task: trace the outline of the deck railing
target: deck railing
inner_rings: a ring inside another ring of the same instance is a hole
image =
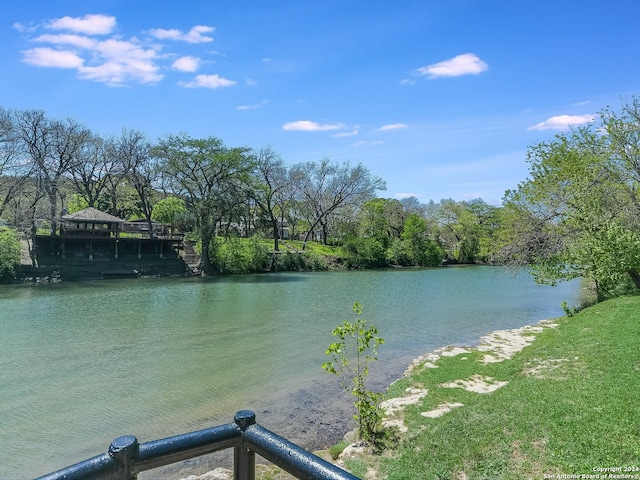
[[[253,411],[243,410],[236,414],[232,423],[159,440],[139,444],[136,437],[130,435],[119,437],[111,443],[108,452],[41,477],[35,480],[136,480],[138,473],[229,448],[234,448],[233,480],[255,480],[255,459],[256,453],[299,479],[316,480],[359,480],[357,477],[322,459],[257,424]]]

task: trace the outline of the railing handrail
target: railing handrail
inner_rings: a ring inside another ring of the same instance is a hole
[[[234,447],[234,480],[255,480],[255,455],[258,454],[299,479],[316,480],[360,480],[355,476],[290,442],[256,423],[255,414],[247,409],[236,414],[232,423],[140,444],[134,436],[127,435],[116,438],[111,444],[107,452],[62,469],[37,478],[36,480],[136,480],[138,473],[199,456]]]

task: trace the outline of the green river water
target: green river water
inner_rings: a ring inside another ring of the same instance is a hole
[[[411,359],[446,344],[473,344],[492,330],[517,327],[562,314],[561,301],[578,306],[583,293],[578,282],[554,288],[537,286],[528,275],[496,267],[450,267],[446,268],[340,272],[266,274],[203,279],[146,279],[9,286],[0,287],[0,479],[20,479],[38,476],[106,451],[113,438],[131,433],[144,442],[232,421],[234,413],[246,408],[256,411],[258,423],[307,448],[318,448],[341,437],[352,426],[350,399],[338,389],[337,379],[321,370],[327,345],[332,341],[331,330],[343,320],[353,320],[352,304],[357,301],[365,307],[362,317],[375,324],[386,342],[380,349],[380,361],[372,367],[372,385],[382,389],[402,373]],[[178,477],[211,469],[210,460],[201,459],[156,476]]]

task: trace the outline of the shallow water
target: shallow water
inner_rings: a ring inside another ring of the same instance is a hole
[[[113,438],[132,433],[143,442],[232,421],[236,410],[253,409],[260,424],[306,447],[314,449],[335,440],[351,427],[349,398],[340,391],[335,378],[320,369],[333,328],[344,319],[353,320],[352,304],[357,301],[364,306],[363,317],[377,326],[386,343],[380,348],[380,361],[372,367],[372,383],[380,389],[402,374],[410,360],[444,344],[471,344],[492,330],[517,327],[563,314],[560,303],[579,304],[582,293],[578,282],[554,288],[536,286],[528,275],[492,267],[458,267],[452,268],[252,275],[209,279],[144,279],[2,287],[0,293],[0,478],[33,478],[105,451]],[[198,473],[211,468],[205,461],[194,461],[188,473]]]

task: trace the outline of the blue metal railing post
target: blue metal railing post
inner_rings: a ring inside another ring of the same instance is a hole
[[[133,462],[139,451],[139,444],[137,438],[131,435],[127,435],[116,438],[109,447],[108,453],[119,465],[122,470],[122,480],[137,480],[137,475],[133,469]]]
[[[257,424],[248,427],[243,433],[243,440],[252,451],[273,463],[298,479],[311,480],[360,480],[360,479],[323,459],[294,444]]]
[[[234,480],[255,480],[255,453],[251,451],[243,442],[234,448]],[[235,423],[243,433],[249,426],[256,424],[255,412],[247,410],[242,410],[237,413],[234,418]]]

